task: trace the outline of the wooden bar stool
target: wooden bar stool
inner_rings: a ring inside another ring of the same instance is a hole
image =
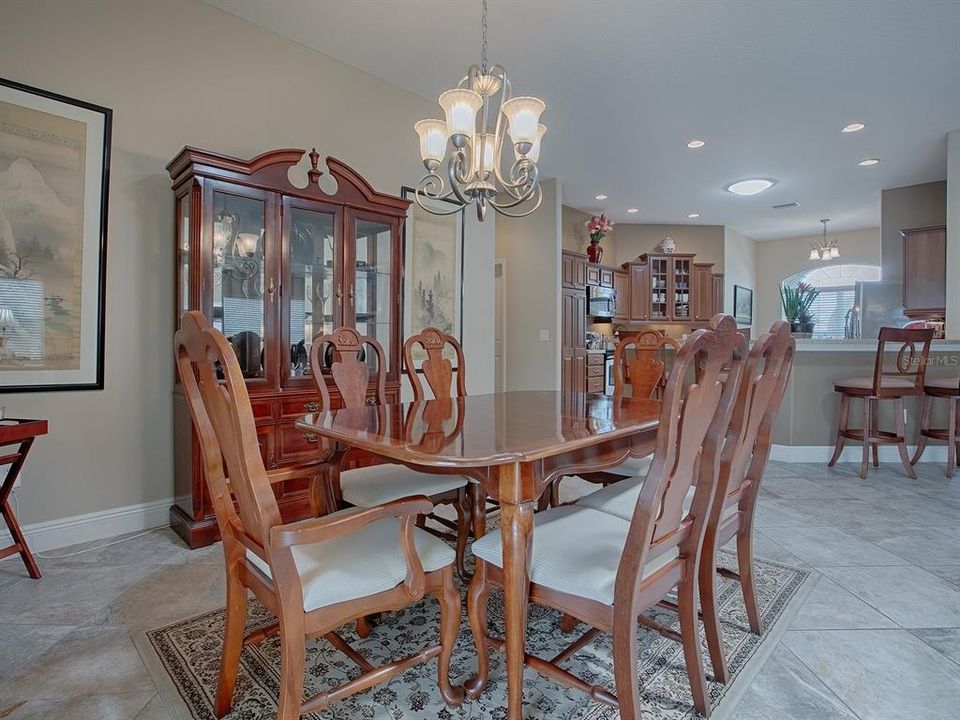
[[[846,379],[835,382],[834,388],[841,396],[835,450],[828,464],[832,468],[839,459],[846,440],[850,439],[862,442],[863,448],[860,477],[866,480],[871,448],[874,467],[879,465],[878,446],[884,444],[896,444],[906,473],[910,478],[917,478],[907,452],[903,397],[923,395],[926,366],[934,331],[930,329],[910,329],[883,327],[880,332],[873,376]],[[893,400],[895,423],[895,432],[879,430],[879,400]],[[848,425],[850,398],[863,399],[863,428],[852,428]],[[896,357],[895,372],[884,371],[885,347],[886,343],[901,344]],[[917,345],[923,346],[918,355]]]
[[[924,385],[918,444],[912,462],[913,466],[918,463],[930,439],[947,442],[947,457],[946,476],[951,479],[956,472],[958,443],[960,443],[960,378],[938,378],[927,380]],[[948,400],[948,428],[931,428],[931,420],[934,398],[944,398]]]

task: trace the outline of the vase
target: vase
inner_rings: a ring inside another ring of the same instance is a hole
[[[801,333],[807,333],[812,334],[814,330],[814,321],[801,321],[799,324]]]
[[[801,324],[799,321],[795,321],[790,323],[790,327],[791,333],[799,333],[803,330]]]
[[[588,260],[592,263],[600,263],[603,255],[603,249],[598,240],[591,240],[591,241],[587,248],[587,254]]]

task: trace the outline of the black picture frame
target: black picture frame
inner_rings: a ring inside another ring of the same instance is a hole
[[[734,316],[737,323],[743,325],[752,325],[753,319],[753,290],[744,286],[734,285]]]
[[[96,346],[89,351],[94,358],[95,370],[81,370],[80,375],[92,375],[92,379],[73,382],[56,380],[50,382],[30,381],[23,384],[10,384],[11,378],[22,370],[0,370],[0,393],[9,393],[102,390],[105,383],[105,349],[107,238],[113,109],[0,77],[0,90],[6,88],[50,101],[53,105],[40,111],[56,115],[56,104],[82,109],[94,116],[101,116],[102,130],[102,143],[97,161],[100,177],[98,211],[98,227],[95,233],[83,233],[81,241],[81,252],[88,243],[96,243],[98,259],[96,263],[97,281],[95,308],[88,310],[82,306],[80,321],[82,326],[84,312],[91,312],[96,318]],[[61,370],[41,370],[31,371],[31,376],[48,372],[53,375],[65,372]],[[80,202],[84,203],[88,189],[86,185]],[[84,161],[90,161],[90,149]],[[81,369],[83,351],[81,346]],[[6,101],[0,94],[0,100]]]

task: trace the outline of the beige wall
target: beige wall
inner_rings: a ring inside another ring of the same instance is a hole
[[[786,278],[800,271],[819,266],[822,262],[809,259],[810,244],[822,238],[819,234],[784,239],[756,242],[757,283],[754,298],[754,328],[766,329],[781,316],[779,285]],[[847,232],[830,233],[830,237],[839,240],[841,252],[841,262],[849,263],[881,265],[881,236],[879,228]]]
[[[757,242],[751,238],[729,227],[724,227],[724,258],[723,266],[724,278],[724,305],[721,311],[734,314],[734,286],[739,285],[754,291],[753,315],[756,322],[757,306]],[[746,327],[766,329],[755,322],[751,324],[740,323],[740,327]]]
[[[947,273],[946,300],[947,313],[946,318],[946,338],[960,338],[960,312],[952,310],[960,307],[960,274],[956,270],[960,265],[960,130],[956,130],[948,134],[947,201],[946,215],[947,233],[947,267],[954,270]]]
[[[317,146],[319,151],[346,160],[381,190],[398,193],[402,185],[414,185],[422,172],[412,123],[437,111],[431,103],[196,0],[135,1],[84,0],[80,2],[4,1],[0,22],[0,65],[6,78],[113,108],[114,120],[107,273],[106,388],[101,392],[4,395],[0,401],[11,415],[47,417],[51,434],[37,442],[20,495],[21,521],[31,523],[168,498],[172,495],[172,446],[173,204],[165,165],[186,143],[245,158],[276,148]],[[465,248],[465,344],[470,363],[470,391],[490,390],[493,383],[493,223],[469,228]]]
[[[892,282],[903,283],[903,243],[900,231],[904,229],[946,225],[946,180],[916,185],[883,190],[881,194],[881,220],[883,275],[884,279]]]
[[[547,180],[542,183],[543,201],[538,210],[528,217],[516,219],[499,217],[496,228],[496,256],[505,260],[507,318],[505,364],[505,390],[559,389],[560,385],[560,265],[562,212],[560,180]],[[540,340],[540,331],[546,331],[548,339]]]
[[[724,272],[724,226],[643,224],[623,223],[616,225],[613,232],[613,238],[617,253],[617,261],[608,264],[620,264],[634,259],[642,253],[658,251],[662,240],[668,236],[675,240],[677,253],[697,253],[696,262],[715,263],[714,273]]]

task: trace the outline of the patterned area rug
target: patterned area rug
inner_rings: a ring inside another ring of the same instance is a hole
[[[776,643],[799,600],[810,588],[809,572],[759,559],[756,568],[765,636],[750,635],[738,584],[719,578],[720,613],[732,682],[726,685],[710,682],[711,707],[729,706]],[[216,720],[213,711],[225,612],[219,610],[148,632],[147,661],[178,718],[194,720]],[[422,664],[387,683],[353,696],[307,718],[353,718],[403,720],[505,717],[506,684],[501,653],[491,653],[490,683],[478,701],[466,701],[458,710],[445,707],[436,686],[436,662]],[[640,628],[639,675],[646,719],[677,720],[696,717],[679,644]],[[406,610],[386,615],[364,641],[355,636],[352,625],[342,628],[340,634],[375,665],[395,659],[437,641],[439,612],[436,600],[428,598]],[[278,641],[274,638],[243,650],[231,720],[260,720],[275,717],[280,659]],[[524,697],[526,717],[601,720],[619,718],[618,711],[526,670]],[[356,667],[324,639],[308,642],[306,689],[307,697],[342,683],[359,673]],[[587,681],[613,690],[612,639],[602,634],[568,661],[566,667]],[[558,613],[535,605],[529,611],[527,649],[546,658],[554,656],[575,638],[557,630]],[[465,614],[450,676],[456,684],[465,681],[475,669],[475,653]],[[502,629],[502,598],[496,590],[490,599],[489,620],[492,635]],[[251,630],[275,621],[270,613],[253,600],[247,629]],[[652,609],[649,616],[678,628],[675,614]],[[735,554],[723,550],[719,564],[735,568]],[[709,674],[709,662],[704,640],[703,651]]]

